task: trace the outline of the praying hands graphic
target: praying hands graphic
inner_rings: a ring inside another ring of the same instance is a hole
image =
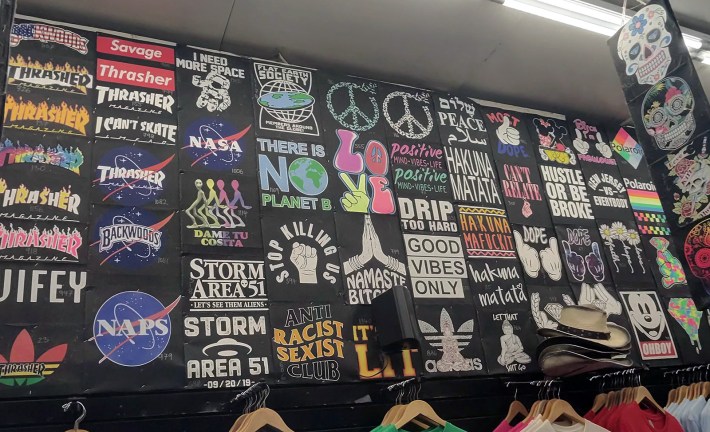
[[[375,230],[369,215],[365,215],[365,219],[362,237],[362,252],[346,261],[343,267],[346,275],[354,271],[362,268],[369,262],[374,259],[385,265],[387,269],[401,274],[405,274],[405,267],[403,263],[391,256],[386,255],[382,249],[381,243]]]

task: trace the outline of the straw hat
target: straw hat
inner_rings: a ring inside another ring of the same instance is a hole
[[[541,369],[545,375],[553,377],[563,377],[577,375],[602,369],[619,368],[627,368],[632,366],[633,362],[629,359],[622,355],[623,358],[593,358],[577,352],[566,351],[562,350],[544,355],[539,358],[539,364]]]
[[[566,336],[581,340],[589,341],[613,349],[621,349],[630,344],[631,339],[627,330],[616,324],[607,322],[607,314],[601,309],[592,305],[579,305],[575,306],[563,306],[556,329],[542,328],[538,330],[538,334],[544,337],[548,337]]]

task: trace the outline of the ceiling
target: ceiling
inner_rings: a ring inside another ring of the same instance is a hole
[[[473,97],[556,112],[594,115],[603,120],[622,121],[629,117],[604,36],[513,10],[489,0],[180,0],[55,0],[18,0],[18,13],[167,40],[264,58],[272,58],[280,53],[289,63],[325,69],[438,90],[450,91]],[[706,0],[673,0],[681,25],[710,35],[710,11]],[[695,63],[706,89],[710,89],[710,66]],[[623,0],[605,0],[619,5]]]

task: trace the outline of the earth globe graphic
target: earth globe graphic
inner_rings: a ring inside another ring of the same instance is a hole
[[[267,83],[262,87],[258,101],[259,105],[263,107],[265,111],[278,120],[288,123],[299,123],[305,121],[312,115],[315,99],[302,87],[296,84],[282,80],[276,80]]]
[[[312,158],[302,157],[295,160],[289,165],[288,174],[290,181],[295,188],[303,194],[311,196],[318,195],[324,191],[328,184],[328,176],[326,171],[322,164]]]

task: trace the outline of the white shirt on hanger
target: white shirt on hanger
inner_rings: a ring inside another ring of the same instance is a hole
[[[685,432],[701,432],[700,420],[701,414],[706,404],[706,402],[703,396],[699,396],[691,401],[688,405],[685,416],[686,422],[683,424]]]
[[[527,426],[519,432],[535,432],[540,425],[542,424],[541,415],[538,414],[537,416],[533,418]]]
[[[701,432],[710,432],[710,401],[707,401],[701,412],[700,419],[700,428]]]
[[[582,424],[577,423],[570,425],[563,425],[549,422],[547,419],[541,423],[539,427],[531,432],[609,432],[608,430],[587,420]]]

